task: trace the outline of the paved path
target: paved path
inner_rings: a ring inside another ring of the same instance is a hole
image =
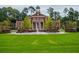
[[[27,34],[65,34],[65,32],[29,32],[21,33],[11,32],[10,34],[22,35]]]

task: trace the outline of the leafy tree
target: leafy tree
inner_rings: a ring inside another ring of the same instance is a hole
[[[74,12],[74,16],[75,20],[78,20],[79,14],[79,12],[75,10]]]
[[[60,18],[60,13],[56,11],[53,11],[55,10],[51,7],[50,6],[48,10],[47,8],[48,13],[52,20],[58,20],[56,19]]]
[[[74,9],[72,8],[70,8],[68,14],[69,20],[73,20],[71,21],[75,20],[74,17]]]
[[[64,10],[65,12],[64,13],[68,14],[66,16],[62,18],[62,23],[66,26],[72,28],[72,25],[74,28],[73,22],[76,22],[77,21],[79,16],[79,12],[78,11],[73,9],[74,8],[69,8],[69,11],[66,7]],[[70,26],[70,24],[71,24],[71,25]]]
[[[27,17],[29,16],[26,16],[23,21],[22,25],[23,29],[31,29],[32,27],[31,20]]]
[[[10,21],[11,19],[11,22],[15,22],[18,18],[19,19],[20,12],[16,9],[14,9],[10,7],[8,7],[7,10],[7,16]]]
[[[11,27],[11,23],[8,18],[7,20],[5,20],[2,22],[3,30],[9,30]]]
[[[65,13],[65,18],[67,16],[68,10],[66,7],[63,12]]]
[[[31,13],[31,16],[35,11],[36,9],[32,6],[29,6],[29,9]]]
[[[59,15],[60,13],[56,11],[54,11],[53,14],[53,18],[56,20],[61,16]]]
[[[8,18],[11,22],[15,22],[17,18],[18,20],[19,18],[19,16],[20,12],[16,9],[11,8],[13,7],[2,7],[4,8],[0,8],[0,21],[3,21],[7,19]]]
[[[45,29],[50,30],[52,30],[52,27],[53,23],[51,17],[49,16],[47,20],[46,18],[45,25]]]
[[[55,10],[51,7],[50,6],[48,10],[47,8],[47,11],[50,17],[53,19],[53,10]]]
[[[2,13],[3,15],[2,10],[0,7],[0,21],[3,21],[3,16]]]
[[[25,17],[26,17],[28,13],[28,8],[25,7],[22,11],[21,14],[21,18],[23,21]]]
[[[7,18],[7,11],[6,7],[4,7],[0,9],[0,20],[3,21]]]

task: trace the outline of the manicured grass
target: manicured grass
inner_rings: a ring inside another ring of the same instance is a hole
[[[48,52],[52,53],[53,52],[57,52],[55,53],[62,52],[60,53],[67,52],[72,52],[70,53],[75,52],[79,52],[79,33],[69,33],[67,34],[48,34],[44,35],[46,34],[42,35],[44,34],[40,35],[18,35],[4,34],[0,34],[0,52],[23,52],[23,53],[27,52],[31,52],[38,53],[39,51],[39,53],[43,52],[47,53]]]

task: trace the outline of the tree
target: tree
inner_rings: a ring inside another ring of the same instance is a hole
[[[63,12],[65,13],[65,18],[67,16],[68,10],[66,7]]]
[[[25,17],[26,17],[28,13],[28,8],[25,7],[22,11],[21,14],[21,18],[23,21]]]
[[[78,15],[78,12],[76,11],[71,7],[70,9],[69,7],[69,11],[66,7],[63,12],[65,13],[65,17],[68,18],[70,18],[68,19],[72,21],[76,20],[76,19]],[[77,16],[75,16],[76,14]]]
[[[35,11],[36,9],[32,6],[29,6],[29,9],[31,13],[31,16]]]
[[[54,10],[53,15],[54,20],[56,20],[60,17],[59,13],[60,14],[59,12],[55,11]]]
[[[61,21],[62,25],[66,25],[66,21],[69,21],[69,18],[65,16],[66,17],[62,17]]]
[[[55,10],[51,7],[50,6],[48,10],[47,8],[47,11],[50,17],[53,19],[53,10]]]
[[[23,29],[31,29],[32,27],[31,20],[27,17],[29,16],[26,16],[23,21],[22,25]]]
[[[66,27],[70,27],[72,30],[72,26],[74,26],[73,23],[74,22],[76,22],[77,21],[79,16],[79,12],[78,11],[73,9],[74,8],[69,8],[69,11],[66,7],[64,10],[66,14],[67,12],[67,15],[66,16],[62,18],[62,22]],[[70,26],[70,24],[71,24],[71,25]],[[77,26],[77,25],[76,24],[76,26]]]
[[[74,17],[74,9],[72,8],[70,8],[68,14],[69,20],[73,20],[71,21],[75,20]]]
[[[0,8],[0,20],[1,22],[7,19],[7,18],[13,23],[15,23],[16,20],[19,19],[20,12],[16,9],[14,9],[11,7],[2,7],[4,8]]]
[[[46,18],[45,25],[45,29],[50,30],[52,30],[53,23],[51,17],[49,16],[47,20]]]
[[[11,22],[15,23],[16,20],[19,19],[20,12],[16,9],[10,8],[12,7],[7,7],[7,17]]]
[[[3,21],[3,16],[2,13],[3,15],[2,10],[0,7],[0,21]]]
[[[2,23],[3,27],[3,30],[10,30],[11,26],[11,23],[8,18],[6,21],[5,19]]]
[[[79,14],[79,12],[75,10],[74,13],[75,13],[74,16],[75,19],[78,20]]]
[[[16,9],[13,9],[13,19],[15,20],[19,19],[20,15],[20,11]]]
[[[1,8],[0,13],[0,20],[3,21],[7,18],[7,11],[6,7],[2,7],[4,8]]]

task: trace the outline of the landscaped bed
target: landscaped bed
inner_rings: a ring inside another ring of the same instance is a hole
[[[35,53],[39,52],[39,53],[43,52],[47,53],[45,52],[50,52],[50,53],[54,52],[58,53],[59,52],[63,53],[64,52],[72,52],[70,53],[75,52],[73,53],[78,52],[79,54],[79,33],[69,33],[65,34],[45,34],[31,35],[20,35],[6,34],[0,34],[0,52],[24,52],[22,53],[31,52],[29,53],[34,52]]]

